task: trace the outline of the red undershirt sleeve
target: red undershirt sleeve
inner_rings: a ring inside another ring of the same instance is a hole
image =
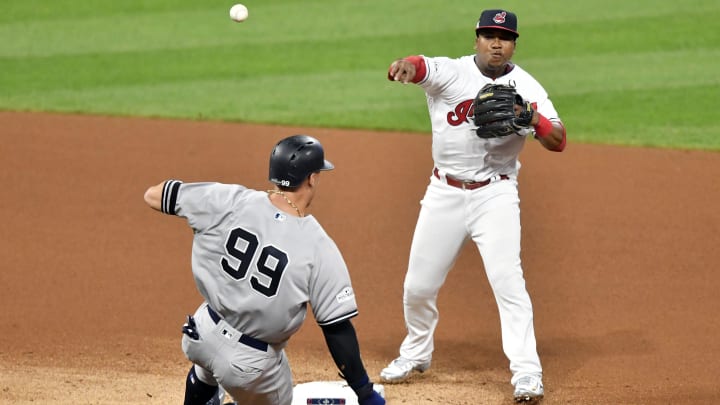
[[[411,81],[414,83],[417,83],[424,79],[427,72],[426,69],[426,65],[424,61],[424,58],[420,56],[415,55],[413,56],[409,56],[404,59],[412,63],[415,67],[416,71],[415,75]]]

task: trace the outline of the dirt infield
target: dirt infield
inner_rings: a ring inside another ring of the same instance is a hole
[[[142,195],[146,187],[172,177],[186,181],[218,181],[265,189],[268,153],[279,138],[302,132],[320,138],[337,169],[325,175],[312,211],[339,246],[349,264],[361,314],[354,321],[371,378],[395,355],[405,332],[402,316],[402,284],[415,220],[432,165],[428,135],[159,120],[0,112],[0,149],[3,226],[0,235],[0,304],[0,404],[181,404],[187,363],[180,349],[180,325],[200,302],[189,269],[191,233],[182,219],[161,216],[144,205]],[[535,312],[538,347],[545,372],[546,404],[677,404],[714,403],[720,390],[720,321],[720,270],[720,153],[574,145],[571,127],[568,150],[560,154],[550,153],[530,141],[521,155],[520,191],[523,222],[523,262]],[[468,243],[442,290],[433,368],[410,383],[386,386],[388,404],[511,404],[508,364],[501,350],[498,313],[475,247]],[[312,315],[287,347],[296,383],[337,379],[336,370]]]

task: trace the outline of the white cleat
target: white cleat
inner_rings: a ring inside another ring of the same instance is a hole
[[[541,400],[544,395],[544,389],[542,381],[539,376],[532,375],[528,375],[520,378],[515,385],[514,396],[515,402],[521,403],[522,402],[536,402]]]
[[[380,376],[381,381],[388,383],[396,383],[404,381],[410,377],[410,375],[413,371],[417,371],[421,373],[425,371],[429,368],[431,363],[430,360],[424,362],[409,360],[401,356],[394,360],[385,368],[381,371]]]

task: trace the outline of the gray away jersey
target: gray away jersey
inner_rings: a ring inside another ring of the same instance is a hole
[[[162,212],[186,218],[194,233],[192,253],[192,271],[198,290],[208,303],[229,323],[244,333],[272,344],[283,344],[302,326],[309,302],[319,325],[333,324],[357,315],[357,305],[346,265],[338,248],[313,216],[300,218],[286,214],[272,204],[266,193],[241,186],[216,183],[185,183],[169,179],[165,184],[162,196]]]

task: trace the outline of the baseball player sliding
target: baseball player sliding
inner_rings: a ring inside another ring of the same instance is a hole
[[[424,195],[412,242],[404,287],[403,303],[407,334],[400,347],[399,354],[380,374],[382,381],[391,383],[406,380],[413,371],[423,372],[430,367],[433,350],[433,335],[438,322],[437,296],[461,248],[468,238],[475,243],[482,257],[486,273],[497,302],[501,324],[503,349],[510,362],[515,401],[536,401],[544,396],[541,364],[537,353],[531,301],[525,286],[520,256],[521,227],[517,178],[520,167],[518,156],[527,138],[532,136],[549,151],[563,151],[566,140],[565,129],[545,90],[529,73],[511,62],[518,36],[516,15],[506,10],[484,10],[476,25],[475,54],[458,58],[411,56],[394,61],[389,68],[388,79],[405,83],[415,83],[425,90],[432,127],[432,154],[434,162],[429,184]],[[492,106],[498,99],[492,90],[478,92],[488,84],[503,84],[519,94],[512,119],[508,123],[513,129],[510,134],[489,133],[475,124],[484,118],[472,115],[479,102]]]
[[[148,189],[144,197],[149,206],[163,213],[185,218],[193,232],[192,271],[197,287],[204,301],[183,327],[182,349],[192,364],[186,379],[185,405],[203,405],[218,399],[218,384],[240,404],[291,405],[293,392],[292,374],[284,349],[289,339],[302,326],[309,303],[324,334],[330,353],[342,374],[356,394],[360,405],[382,405],[386,402],[373,388],[361,359],[357,337],[350,319],[357,314],[356,302],[346,264],[336,245],[313,216],[306,213],[317,192],[321,173],[334,167],[324,156],[324,150],[318,140],[302,134],[282,139],[273,149],[269,164],[269,179],[276,187],[266,192],[235,185],[212,183],[186,183],[176,180],[165,181]]]

